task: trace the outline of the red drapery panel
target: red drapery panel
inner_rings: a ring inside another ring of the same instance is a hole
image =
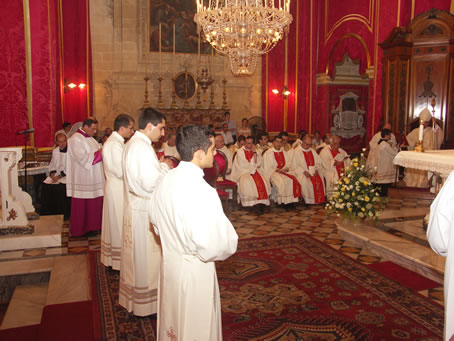
[[[22,1],[0,1],[0,13],[3,13],[0,23],[0,95],[1,102],[0,109],[0,147],[19,145],[22,143],[22,139],[16,137],[15,133],[22,130],[28,129],[27,89],[26,78],[25,32],[24,29],[24,11]]]
[[[77,85],[82,84],[86,85],[85,89],[77,87],[71,90],[66,88],[63,97],[63,119],[72,123],[82,121],[92,114],[92,78],[91,46],[89,16],[89,0],[60,0],[61,12],[61,21],[63,37],[62,41],[63,59],[63,83],[73,82]]]

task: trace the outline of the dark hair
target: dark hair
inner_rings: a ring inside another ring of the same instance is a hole
[[[123,127],[127,128],[131,122],[134,122],[134,119],[130,116],[126,114],[121,114],[117,116],[114,121],[114,131],[116,131],[118,132],[121,127]]]
[[[244,135],[240,135],[237,140],[238,142],[243,141],[247,140],[246,139],[246,138]]]
[[[153,108],[147,108],[143,109],[139,116],[139,129],[145,129],[148,124],[149,123],[150,123],[155,126],[156,126],[164,120],[166,120],[166,118],[164,114],[157,110]]]
[[[230,115],[230,112],[228,111],[227,110],[224,114],[224,116],[229,115]]]
[[[301,140],[304,138],[307,133],[306,130],[300,130],[298,134]]]
[[[288,136],[287,137],[289,136],[288,132],[284,131],[281,131],[278,136],[281,138],[284,136]]]
[[[174,136],[176,136],[176,132],[169,132],[167,136],[167,139],[169,139]]]
[[[96,124],[98,123],[96,119],[92,117],[88,117],[90,118],[85,119],[82,124],[82,127],[85,126],[91,127],[92,124]]]
[[[177,132],[176,145],[177,150],[181,157],[183,161],[190,161],[193,159],[195,151],[202,150],[207,152],[212,143],[210,139],[213,135],[213,132],[206,126],[196,124],[188,125],[179,128]]]
[[[252,139],[254,142],[254,137],[250,135],[246,137],[245,140],[247,140]]]
[[[317,134],[317,132],[320,136],[320,131],[318,130],[316,130],[314,134]]]
[[[264,132],[260,133],[257,135],[257,141],[260,141],[264,136],[268,136],[268,133]]]
[[[68,122],[64,122],[62,126],[63,130],[64,129],[67,127],[71,126],[72,125]]]
[[[384,138],[386,136],[391,134],[392,133],[391,130],[387,129],[383,129],[381,132],[381,137]]]
[[[322,140],[324,143],[326,139],[327,140],[329,137],[325,134],[326,135],[323,135]]]
[[[248,123],[248,119],[247,118],[243,118],[242,121],[243,123],[243,121],[247,121]]]

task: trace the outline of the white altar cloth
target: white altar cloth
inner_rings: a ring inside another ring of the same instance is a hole
[[[421,153],[413,151],[402,151],[397,154],[393,162],[396,165],[402,166],[406,168],[410,168],[428,171],[439,174],[443,178],[447,177],[454,169],[454,148],[449,150],[431,150]]]

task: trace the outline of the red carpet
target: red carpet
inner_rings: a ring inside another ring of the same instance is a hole
[[[443,333],[443,308],[415,292],[385,277],[368,267],[348,257],[305,234],[294,234],[279,236],[240,240],[237,254],[225,261],[217,264],[218,276],[220,282],[224,341],[269,340],[395,340],[401,339],[414,340],[441,340]]]
[[[393,280],[408,288],[412,289],[416,291],[420,291],[434,288],[442,286],[442,284],[440,284],[414,272],[400,266],[390,261],[383,262],[374,264],[371,264],[368,266],[384,276]]]
[[[34,325],[30,326],[0,330],[0,340],[5,341],[33,341],[37,339],[37,335],[39,327],[39,325]]]

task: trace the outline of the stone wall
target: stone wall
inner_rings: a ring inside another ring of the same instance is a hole
[[[162,88],[164,107],[169,108],[172,100],[172,86],[171,79],[178,73],[186,70],[196,76],[197,72],[197,54],[181,54],[163,53],[160,62],[159,53],[149,53],[148,31],[149,19],[149,0],[90,0],[90,16],[92,40],[93,71],[94,87],[94,113],[100,123],[98,128],[112,127],[114,119],[119,113],[127,113],[136,118],[144,102],[145,76],[148,75],[149,100],[152,106],[157,106],[159,85],[158,76],[163,77]],[[232,117],[239,126],[243,117],[261,116],[261,69],[260,58],[254,76],[242,78],[234,77],[229,70],[226,57],[216,56],[202,56],[202,66],[210,62],[214,80],[214,88],[215,92],[214,101],[216,108],[221,108],[223,101],[222,79],[225,77],[227,81],[226,85],[227,101]],[[201,95],[202,108],[207,108],[210,102],[210,88],[206,93]],[[196,97],[189,102],[190,108],[195,107]],[[177,100],[178,107],[183,107],[183,101]]]

